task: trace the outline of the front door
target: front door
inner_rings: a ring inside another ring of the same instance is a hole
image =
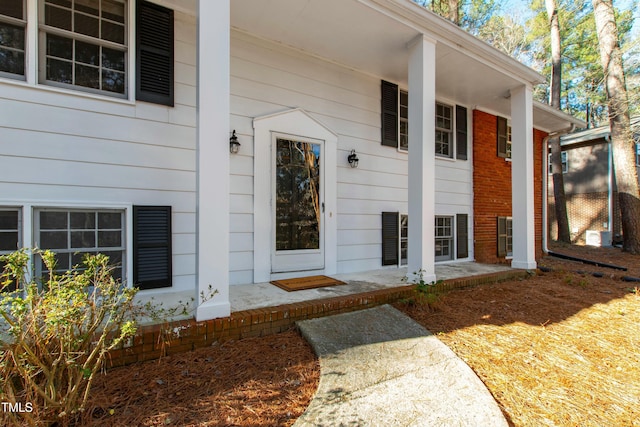
[[[284,135],[274,135],[272,161],[273,168],[272,187],[272,219],[274,217],[272,237],[272,273],[314,270],[324,269],[324,212],[323,155],[324,146],[323,141]]]

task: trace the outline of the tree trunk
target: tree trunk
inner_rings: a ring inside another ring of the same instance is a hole
[[[629,108],[621,50],[619,44],[617,28],[612,1],[608,0],[592,0],[593,4],[601,61],[606,81],[606,90],[607,94],[615,176],[617,185],[622,222],[622,228],[624,241],[623,250],[631,253],[640,254],[640,197],[635,160],[634,145],[630,125]]]
[[[551,166],[553,182],[554,201],[558,235],[558,241],[567,243],[571,243],[567,210],[566,205],[566,200],[562,167],[561,145],[559,136],[548,139],[551,149]],[[552,70],[550,101],[552,107],[560,110],[561,86],[561,49],[560,32],[557,7],[555,0],[545,0],[550,27]]]
[[[460,25],[459,4],[459,0],[448,0],[448,19],[454,23],[459,26]]]

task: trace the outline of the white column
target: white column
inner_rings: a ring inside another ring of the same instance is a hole
[[[408,207],[409,222],[408,257],[408,275],[410,280],[416,279],[413,273],[423,270],[424,281],[430,282],[436,279],[434,262],[435,258],[434,248],[435,244],[434,227],[435,201],[435,94],[435,73],[436,47],[435,42],[421,35],[410,44],[409,73],[409,112]]]
[[[532,88],[524,85],[511,91],[512,158],[512,214],[513,236],[513,251],[512,268],[531,269],[536,269],[535,248],[535,226],[534,169],[533,117]]]
[[[196,299],[197,303],[196,316],[197,322],[230,315],[229,289],[229,237],[230,225],[229,214],[230,202],[229,197],[230,177],[229,173],[230,103],[230,0],[199,0],[198,5],[197,94],[197,164],[196,251],[197,255],[196,266]],[[209,286],[218,292],[213,298],[203,302],[200,297],[203,292],[205,296],[210,294]]]

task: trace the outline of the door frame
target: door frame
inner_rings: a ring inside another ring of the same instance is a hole
[[[324,242],[325,220],[325,216],[326,210],[324,206],[325,180],[325,167],[324,160],[326,148],[324,140],[300,137],[277,132],[272,132],[272,143],[271,154],[272,158],[271,189],[272,240],[271,245],[271,274],[286,273],[293,272],[300,273],[312,270],[323,270],[325,263],[325,246]],[[319,198],[321,212],[319,226],[319,245],[318,249],[303,249],[283,251],[280,254],[276,249],[276,228],[275,223],[276,201],[276,178],[275,174],[276,150],[276,144],[278,139],[297,141],[304,143],[316,144],[320,146],[320,187]]]
[[[253,122],[254,134],[254,174],[253,241],[254,245],[253,258],[254,262],[253,279],[254,283],[268,282],[273,279],[288,275],[300,276],[318,274],[335,274],[337,270],[337,153],[338,135],[318,120],[299,107],[255,118]],[[272,187],[273,166],[272,155],[273,134],[281,134],[296,138],[324,141],[324,201],[325,205],[324,222],[324,257],[325,261],[323,269],[292,273],[280,273],[272,274],[271,256],[273,226]],[[234,228],[232,220],[231,229],[232,233]]]

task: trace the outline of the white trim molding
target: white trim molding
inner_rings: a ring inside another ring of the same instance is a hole
[[[534,180],[533,106],[532,90],[530,86],[524,85],[511,90],[512,161],[512,214],[513,236],[513,259],[511,264],[512,268],[529,269],[535,269],[537,265],[535,257],[535,219]]]
[[[283,134],[324,141],[324,194],[325,212],[324,241],[325,253],[324,274],[334,274],[337,270],[337,147],[338,135],[302,109],[296,108],[256,118],[253,120],[254,134],[254,208],[254,283],[271,281],[272,230],[273,226],[271,199],[272,150],[271,146],[274,133]],[[313,274],[318,274],[317,269]]]
[[[229,285],[230,197],[230,164],[229,139],[231,132],[229,128],[230,108],[230,0],[198,1],[198,20],[197,109],[197,155],[196,166],[197,170],[196,245],[196,282],[195,297],[197,302],[196,321],[202,321],[230,315]],[[218,292],[213,298],[201,303],[201,295],[209,296],[211,287]]]
[[[423,37],[416,40],[411,46],[409,62],[409,129],[408,186],[409,235],[417,237],[408,240],[408,273],[421,272],[423,279],[428,282],[435,281],[435,232],[434,227],[435,205],[435,114],[436,98],[435,94],[436,64],[436,46],[429,38]],[[409,279],[416,279],[410,275]]]

